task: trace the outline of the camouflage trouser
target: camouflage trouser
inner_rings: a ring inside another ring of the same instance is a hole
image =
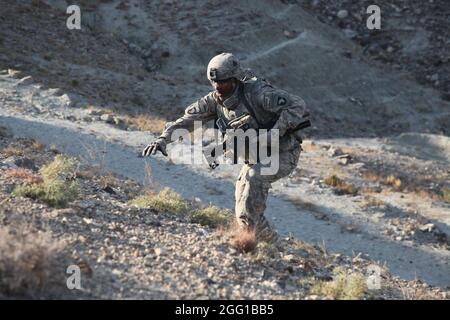
[[[250,165],[244,163],[236,183],[235,198],[235,211],[238,224],[242,227],[254,228],[258,238],[273,240],[276,238],[276,234],[264,216],[264,212],[266,208],[266,202],[271,184],[272,183],[290,174],[296,168],[299,158],[301,148],[298,141],[288,141],[285,147],[280,140],[279,165],[279,169],[277,173],[272,175],[262,175],[260,170],[263,166],[261,163]]]

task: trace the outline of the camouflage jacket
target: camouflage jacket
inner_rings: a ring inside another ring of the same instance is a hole
[[[243,94],[253,110],[253,114],[258,119],[252,119],[252,128],[257,129],[265,128],[266,129],[274,128],[278,129],[281,140],[285,140],[285,144],[292,145],[295,140],[300,140],[298,132],[286,134],[290,129],[294,128],[309,118],[309,112],[306,107],[304,100],[297,96],[276,88],[265,81],[256,78],[252,78],[244,82],[240,82],[232,96],[225,101],[226,103],[221,102],[213,91],[187,107],[183,116],[175,121],[167,123],[166,128],[160,136],[166,138],[167,142],[172,142],[171,136],[173,131],[177,129],[186,129],[192,132],[194,121],[201,121],[205,122],[222,118],[226,123],[244,114],[249,114],[246,105],[243,100]]]

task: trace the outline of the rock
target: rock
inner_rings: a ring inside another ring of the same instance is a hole
[[[134,43],[129,43],[128,45],[128,49],[131,54],[141,55],[143,51],[141,47],[138,45]]]
[[[364,163],[360,162],[356,163],[354,163],[353,166],[355,169],[360,169],[364,167],[365,165]]]
[[[93,223],[93,219],[88,218],[84,218],[82,219],[87,225],[88,223],[88,225]]]
[[[110,194],[116,194],[115,190],[111,187],[109,186],[107,186],[102,189],[102,190]]]
[[[34,161],[28,158],[19,158],[14,161],[14,163],[16,166],[28,169],[35,171],[39,170],[38,169],[34,163]]]
[[[73,121],[73,122],[77,120],[77,118],[73,115],[68,115],[64,116],[65,121],[66,120]]]
[[[345,154],[338,156],[338,160],[340,164],[344,165],[348,165],[346,164],[350,163],[351,159],[352,159],[350,155],[348,154]]]
[[[63,95],[63,91],[59,88],[51,88],[47,90],[48,94],[50,95],[59,97]]]
[[[14,169],[18,167],[15,163],[15,162],[17,159],[13,157],[11,157],[7,158],[8,159],[2,161],[2,165],[6,166],[7,168]]]
[[[24,84],[28,84],[32,81],[32,77],[31,76],[27,76],[23,78],[22,78],[15,83],[16,87],[17,86]]]
[[[160,247],[156,247],[155,249],[154,247],[154,252],[157,257],[161,256],[165,254],[165,250],[164,249]]]
[[[114,118],[112,115],[108,114],[103,114],[100,116],[100,120],[105,122],[108,123],[112,123]]]
[[[337,156],[342,155],[342,151],[338,148],[330,147],[328,151],[328,156],[333,157]]]
[[[159,69],[160,68],[160,64],[156,63],[154,63],[149,59],[145,61],[144,65],[144,69],[149,72],[153,72]]]
[[[350,51],[344,51],[340,53],[342,54],[341,55],[346,58],[348,59],[352,59],[353,57],[352,52]]]
[[[434,230],[435,226],[434,224],[430,223],[423,225],[419,227],[419,230],[423,232],[432,232]]]
[[[64,208],[62,209],[55,209],[53,212],[57,215],[72,215],[78,213],[76,212],[78,211],[73,208]]]
[[[154,263],[155,257],[155,256],[151,254],[147,254],[144,258],[144,265],[146,266],[150,266]]]
[[[344,29],[342,30],[344,34],[347,38],[352,39],[358,36],[358,34],[355,30],[349,29]]]
[[[377,193],[381,193],[382,191],[382,190],[381,186],[377,186],[373,187],[373,192]]]
[[[290,254],[283,256],[283,260],[289,262],[295,262],[297,260],[295,256],[293,254]]]
[[[320,4],[320,0],[314,0],[311,2],[311,6],[314,8],[318,7]]]
[[[87,111],[87,114],[90,115],[101,115],[101,111],[99,110],[93,109],[91,109]]]
[[[430,78],[431,81],[435,82],[439,80],[439,74],[435,73],[436,74],[433,74]]]
[[[7,71],[9,76],[12,77],[18,77],[21,73],[21,71],[13,69],[8,69]]]
[[[113,123],[117,125],[119,125],[124,122],[123,121],[120,117],[113,117]]]
[[[348,11],[343,9],[344,10],[339,10],[337,14],[337,17],[340,19],[344,19],[348,17]]]
[[[77,104],[76,103],[73,99],[70,98],[68,94],[64,94],[58,98],[60,99],[60,100],[62,104],[63,104],[67,107],[73,107]]]
[[[13,137],[13,134],[10,129],[6,127],[0,126],[0,137],[11,138]]]
[[[112,123],[117,126],[121,129],[126,130],[126,124],[124,120],[122,118],[118,117],[113,117],[113,119]]]
[[[284,30],[283,34],[287,37],[285,38],[291,39],[296,37],[296,33],[295,31],[285,30]]]

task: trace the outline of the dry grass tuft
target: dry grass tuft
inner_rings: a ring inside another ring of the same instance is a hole
[[[390,185],[391,186],[395,189],[398,190],[402,190],[402,182],[400,178],[396,177],[393,175],[388,175],[390,176],[386,177],[386,184]]]
[[[0,226],[0,297],[11,298],[39,299],[44,298],[60,298],[63,291],[68,289],[65,287],[64,274],[66,265],[61,266],[62,253],[64,249],[63,243],[55,241],[48,233],[34,231],[28,228],[20,228],[14,229],[8,226]]]
[[[191,212],[191,222],[198,223],[202,225],[211,227],[216,228],[220,226],[224,226],[228,225],[231,219],[231,214],[229,210],[222,209],[215,206],[208,206],[210,207],[195,210]]]
[[[171,213],[182,214],[187,213],[188,209],[188,206],[185,200],[177,193],[169,188],[165,188],[158,193],[148,192],[144,195],[138,197],[130,201],[131,204],[141,208],[153,209],[162,212],[167,212]]]
[[[244,228],[240,227],[237,223],[231,223],[226,231],[226,235],[230,238],[229,242],[232,247],[243,253],[254,252],[256,248],[258,243],[255,230],[251,230]]]
[[[33,139],[31,143],[31,149],[34,151],[40,152],[44,150],[45,149],[45,145],[38,141],[39,140]]]
[[[324,181],[325,184],[331,186],[335,188],[336,193],[340,194],[344,194],[357,195],[358,191],[358,189],[353,185],[345,182],[335,175],[332,175],[325,178]]]
[[[60,155],[57,155],[53,161],[40,169],[40,174],[42,177],[42,182],[33,184],[29,184],[25,183],[15,187],[12,193],[15,196],[27,197],[41,200],[52,206],[59,207],[64,207],[69,202],[75,199],[78,195],[79,189],[79,185],[76,179],[76,172],[78,167],[78,163],[76,159]]]
[[[447,203],[450,203],[450,188],[448,187],[446,187],[442,189],[442,200]]]
[[[162,118],[153,116],[151,117],[145,114],[141,114],[133,117],[128,115],[125,119],[127,126],[136,128],[141,131],[149,131],[156,134],[160,134],[164,130],[167,120]]]
[[[19,156],[23,156],[24,154],[24,148],[20,146],[18,146],[14,144],[10,144],[10,145],[4,148],[0,151],[1,154],[6,157]]]
[[[334,279],[329,282],[319,281],[315,284],[311,290],[312,295],[313,294],[338,300],[358,300],[362,299],[368,290],[365,277],[359,273],[348,273],[343,267],[339,267],[334,270]]]

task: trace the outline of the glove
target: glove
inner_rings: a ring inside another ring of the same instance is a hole
[[[252,120],[251,116],[249,115],[245,115],[243,116],[242,116],[229,122],[229,126],[234,129],[243,129],[244,131],[248,129],[250,127],[250,123]]]
[[[147,156],[154,155],[159,151],[165,156],[169,156],[168,155],[166,151],[166,139],[162,137],[161,137],[149,145],[145,147],[143,151],[142,150],[142,155],[143,157]]]

